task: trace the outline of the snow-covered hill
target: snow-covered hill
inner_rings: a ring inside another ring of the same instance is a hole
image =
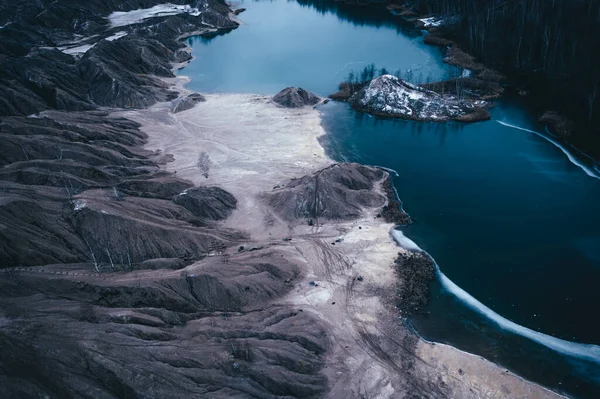
[[[373,80],[350,98],[350,102],[355,109],[377,115],[419,120],[426,121],[445,121],[449,120],[472,121],[490,119],[489,113],[485,109],[489,104],[484,101],[459,99],[453,96],[445,96],[410,83],[391,75],[382,75]]]

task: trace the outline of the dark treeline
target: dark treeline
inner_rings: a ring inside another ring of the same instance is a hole
[[[420,35],[420,31],[414,27],[414,25],[398,18],[388,12],[383,6],[390,2],[386,0],[370,0],[370,4],[375,4],[380,7],[369,8],[359,5],[363,2],[353,1],[315,0],[287,0],[290,1],[295,1],[302,6],[311,8],[322,14],[331,13],[335,15],[342,21],[351,23],[356,26],[370,26],[396,28],[397,32],[412,36],[416,36]]]
[[[571,140],[598,155],[600,151],[600,1],[596,0],[403,0],[401,4],[410,5],[421,15],[434,14],[453,22],[444,33],[482,61],[501,70],[516,79],[519,84],[530,89],[538,104],[547,109],[555,109],[576,122],[578,128]]]

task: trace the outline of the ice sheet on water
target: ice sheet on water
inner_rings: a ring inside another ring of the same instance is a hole
[[[559,149],[566,155],[570,162],[579,167],[589,176],[600,180],[600,175],[596,173],[593,169],[586,165],[580,160],[575,157],[567,148],[556,140],[548,136],[539,133],[533,130],[521,127],[502,121],[496,121],[500,124],[507,127],[532,133],[537,135],[545,139],[551,143]]]
[[[435,264],[437,274],[440,282],[445,289],[467,306],[497,324],[500,328],[531,340],[563,354],[595,363],[600,364],[600,346],[591,344],[586,344],[573,342],[561,339],[538,332],[513,322],[495,312],[472,296],[453,282],[442,272],[437,264]],[[398,245],[408,250],[415,251],[422,251],[420,247],[413,241],[404,235],[402,231],[394,229],[391,234],[398,244]]]

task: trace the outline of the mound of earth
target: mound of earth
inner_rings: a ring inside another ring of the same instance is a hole
[[[181,112],[192,108],[199,103],[206,101],[205,97],[198,93],[191,93],[185,97],[173,101],[172,112],[175,113]]]
[[[196,187],[187,189],[173,198],[173,202],[185,208],[198,217],[211,220],[219,220],[226,219],[236,207],[238,201],[230,193],[218,187]]]
[[[469,122],[490,119],[489,113],[484,109],[487,105],[486,101],[477,100],[459,99],[452,96],[444,96],[437,93],[412,84],[391,75],[383,75],[374,79],[350,98],[351,105],[357,110],[370,113],[375,115],[425,121],[441,121],[456,120]]]
[[[113,117],[103,112],[92,111],[80,113],[50,112],[35,118],[17,117],[3,118],[0,128],[3,143],[0,149],[0,186],[4,194],[0,206],[0,222],[5,228],[0,230],[0,263],[2,267],[90,261],[94,265],[105,264],[126,267],[152,259],[174,258],[199,259],[224,246],[232,245],[244,237],[242,233],[214,228],[215,222],[226,218],[236,206],[236,200],[231,194],[217,187],[197,187],[160,171],[153,154],[135,147],[143,144],[145,137],[139,130],[137,124],[126,119]]]
[[[273,97],[273,101],[278,104],[284,107],[289,108],[298,108],[306,106],[312,106],[318,104],[321,100],[318,96],[308,91],[301,88],[293,87],[289,87],[284,89]]]
[[[297,179],[293,179],[286,185],[266,194],[266,199],[271,207],[282,217],[287,220],[304,219],[320,219],[346,220],[357,218],[364,215],[364,209],[384,206],[386,202],[386,194],[377,192],[374,188],[375,183],[381,182],[388,174],[380,169],[353,163],[346,164],[335,164],[310,175]]]

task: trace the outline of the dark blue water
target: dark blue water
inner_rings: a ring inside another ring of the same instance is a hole
[[[545,385],[582,397],[600,397],[600,358],[595,355],[600,348],[552,341],[551,336],[576,343],[600,344],[600,242],[598,202],[600,182],[569,160],[562,151],[542,137],[522,129],[544,132],[524,106],[517,99],[501,101],[492,111],[493,121],[467,125],[455,123],[441,124],[381,119],[354,112],[346,104],[332,103],[322,106],[324,128],[330,133],[322,141],[333,159],[385,166],[399,171],[395,183],[405,208],[417,222],[402,231],[435,258],[442,272],[467,294],[468,298],[436,280],[427,312],[409,321],[424,338],[445,342],[493,360]],[[246,24],[233,32],[210,39],[191,38],[196,60],[180,72],[193,78],[188,87],[203,92],[244,92],[272,94],[289,85],[301,86],[323,96],[333,92],[348,72],[372,62],[392,70],[413,71],[413,81],[442,77],[449,72],[437,49],[422,45],[422,40],[388,13],[349,8],[328,8],[323,3],[303,6],[295,2],[242,2],[248,11],[239,16]],[[512,329],[508,320],[528,328],[530,332]],[[517,129],[498,123],[505,122],[521,129]]]
[[[504,126],[493,120],[472,125],[419,123],[410,121],[383,120],[354,112],[344,104],[335,103],[324,106],[324,125],[329,134],[324,141],[329,154],[336,159],[384,166],[399,171],[395,184],[405,208],[417,222],[402,229],[405,234],[433,256],[444,274],[472,297],[492,310],[479,312],[436,280],[431,289],[431,300],[426,314],[413,317],[411,322],[419,333],[427,339],[447,343],[509,367],[522,375],[551,387],[584,397],[600,398],[600,370],[598,352],[576,344],[566,350],[577,353],[569,355],[499,326],[490,316],[491,312],[532,330],[578,343],[598,343],[600,332],[598,313],[600,273],[597,199],[600,194],[600,181],[587,175],[559,150],[537,135]],[[502,103],[492,110],[492,117],[540,130],[523,109],[510,104]],[[595,361],[581,358],[581,354],[594,356]]]

